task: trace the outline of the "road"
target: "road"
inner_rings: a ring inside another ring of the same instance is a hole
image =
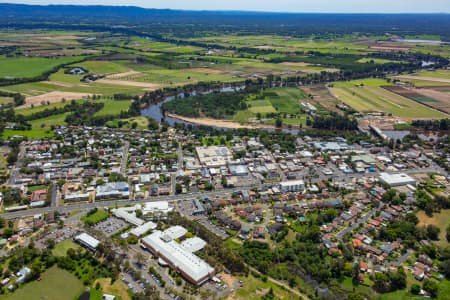
[[[57,207],[58,205],[58,187],[57,183],[53,182],[52,186],[51,197],[51,207]]]
[[[25,154],[25,147],[21,146],[20,145],[19,151],[18,158],[16,163],[14,167],[11,172],[10,179],[10,185],[15,185],[16,181],[16,178],[19,171],[22,166],[22,161],[23,157]]]
[[[120,170],[122,175],[125,176],[126,176],[126,168],[128,159],[129,143],[128,141],[125,141],[123,149],[121,164],[121,168]]]
[[[414,253],[415,252],[411,249],[407,249],[406,253],[401,256],[395,260],[389,263],[391,265],[395,267],[399,267],[401,265],[408,259],[410,255]]]
[[[116,200],[102,201],[91,203],[81,203],[70,205],[54,207],[46,207],[13,212],[1,214],[1,217],[8,220],[23,217],[27,217],[39,214],[47,213],[56,211],[60,213],[65,213],[76,210],[89,210],[96,207],[98,208],[103,207],[109,207],[117,205],[120,206],[124,206],[132,204],[161,201],[167,201],[171,202],[182,201],[195,198],[199,196],[206,196],[211,198],[222,197],[227,194],[242,190],[242,188],[235,188],[219,191],[203,192],[199,192],[187,194],[164,196],[153,197],[145,199],[133,200]]]
[[[347,227],[338,233],[337,236],[338,241],[342,243],[343,241],[343,237],[348,233],[354,230],[364,223],[373,216],[383,207],[384,203],[380,203],[378,207],[374,208],[356,221],[351,226]]]

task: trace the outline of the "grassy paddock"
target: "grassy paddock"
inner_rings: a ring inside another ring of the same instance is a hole
[[[65,299],[69,300],[76,299],[76,297],[82,293],[83,289],[83,284],[73,275],[66,271],[56,267],[52,267],[41,275],[42,280],[28,283],[18,289],[14,293],[0,296],[0,300],[21,300],[30,299],[60,300]]]
[[[427,216],[424,211],[420,211],[416,214],[419,220],[419,226],[434,225],[440,228],[439,240],[437,243],[441,246],[448,246],[449,244],[446,239],[446,228],[450,223],[450,209],[445,209],[447,210],[442,210],[438,213],[434,213],[432,217]]]

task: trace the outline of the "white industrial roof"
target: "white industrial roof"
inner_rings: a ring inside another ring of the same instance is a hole
[[[75,237],[75,240],[79,241],[84,244],[92,248],[92,249],[96,249],[100,243],[98,240],[86,233],[82,233]]]
[[[169,205],[168,201],[156,201],[152,202],[146,202],[143,207],[143,211],[146,212],[160,211],[167,212],[172,210],[173,209],[169,207]]]
[[[127,222],[132,224],[136,226],[141,226],[144,222],[142,219],[138,218],[132,213],[129,212],[124,209],[114,209],[112,211],[115,216],[124,220]]]
[[[404,185],[417,182],[415,180],[415,179],[408,175],[404,173],[402,173],[390,174],[385,172],[381,172],[380,174],[379,172],[380,179],[390,185]]]
[[[300,185],[304,185],[304,181],[302,180],[294,180],[290,181],[286,181],[280,182],[280,185],[283,186],[291,186]]]
[[[159,230],[143,238],[143,242],[151,247],[163,255],[165,259],[177,268],[181,270],[191,278],[196,281],[200,281],[214,271],[214,270],[211,266],[195,255],[184,249],[181,245],[174,241],[165,242],[160,238],[165,234]]]
[[[191,253],[194,253],[202,249],[206,246],[206,242],[202,239],[198,237],[192,237],[194,238],[189,238],[185,240],[181,243],[181,247],[187,251]]]
[[[157,224],[153,222],[149,221],[151,222],[144,223],[143,225],[137,227],[130,231],[130,233],[138,237],[139,237],[147,232],[156,228],[157,226]]]
[[[187,231],[184,227],[177,225],[178,226],[173,226],[167,229],[162,233],[172,239],[177,239],[183,237],[187,232]]]

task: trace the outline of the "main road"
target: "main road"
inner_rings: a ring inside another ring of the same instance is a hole
[[[88,210],[95,208],[116,206],[124,206],[132,204],[161,201],[175,202],[193,199],[199,196],[206,196],[210,198],[221,197],[227,196],[231,193],[247,189],[249,188],[232,188],[234,189],[229,189],[206,192],[201,192],[185,194],[165,196],[150,197],[146,199],[132,200],[128,199],[122,200],[116,200],[102,201],[91,203],[81,203],[63,206],[59,206],[45,207],[13,212],[5,213],[0,215],[3,218],[8,220],[23,217],[33,216],[39,214],[54,212],[65,213],[75,210]]]

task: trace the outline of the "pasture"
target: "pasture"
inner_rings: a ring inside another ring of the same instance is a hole
[[[13,293],[0,296],[0,300],[13,300],[36,299],[56,300],[67,299],[74,299],[83,292],[84,287],[81,281],[67,271],[60,269],[56,267],[52,267],[43,273],[40,281],[33,281],[22,286]]]
[[[58,65],[65,64],[79,60],[82,57],[73,57],[53,58],[23,57],[12,57],[0,56],[0,77],[7,78],[30,78],[41,75],[43,73],[50,70]]]

